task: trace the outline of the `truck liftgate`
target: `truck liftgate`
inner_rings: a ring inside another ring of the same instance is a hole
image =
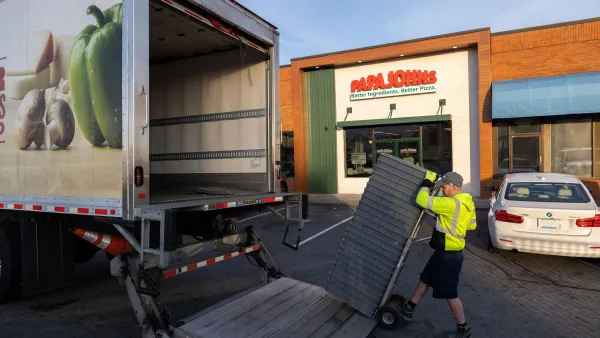
[[[190,224],[179,224],[180,220],[187,221],[194,219],[186,216],[187,212],[197,216],[197,212],[204,214],[205,206],[191,201],[180,204],[168,204],[169,209],[164,210],[156,206],[138,211],[139,220],[139,235],[135,236],[130,230],[130,223],[113,224],[118,231],[130,244],[133,250],[113,258],[110,263],[111,274],[125,287],[138,321],[143,337],[194,337],[198,335],[187,331],[195,321],[186,320],[173,323],[168,311],[160,302],[160,291],[161,281],[166,278],[175,278],[182,274],[245,255],[261,268],[262,281],[267,284],[277,279],[277,286],[287,280],[286,285],[293,282],[283,275],[252,226],[238,232],[235,218],[224,219],[219,216],[215,218],[221,222],[214,221],[211,233],[217,236],[193,236],[197,240],[183,245],[174,245],[177,229],[189,229]],[[275,196],[257,196],[256,200],[281,200],[285,206],[283,216],[269,206],[256,204],[252,207],[265,206],[284,220],[286,228],[282,243],[293,249],[297,249],[301,236],[297,236],[295,245],[288,243],[287,239],[293,222],[301,232],[303,226],[303,195],[293,194],[279,194]],[[239,201],[221,201],[216,205],[236,207]],[[262,307],[259,297],[250,302],[252,307]],[[197,258],[213,252],[220,253],[209,258]],[[296,206],[297,217],[291,217],[293,206]],[[151,241],[151,237],[159,239]]]
[[[113,224],[134,250],[113,258],[110,263],[111,274],[125,287],[139,324],[142,337],[281,337],[285,336],[312,337],[366,337],[376,324],[375,320],[366,317],[331,295],[322,288],[292,279],[282,273],[253,227],[249,226],[240,231],[208,240],[199,240],[175,247],[168,245],[172,240],[169,235],[176,222],[184,212],[198,208],[187,205],[178,209],[171,205],[169,210],[145,210],[138,213],[141,217],[139,241],[128,229],[126,224]],[[260,267],[262,283],[257,288],[234,297],[183,320],[173,321],[168,310],[160,301],[161,280],[168,278],[176,278],[183,274],[229,260],[240,256],[248,256],[250,263]],[[283,244],[297,251],[300,235],[294,244],[287,243],[287,236],[291,234],[292,224],[297,225],[297,230],[303,230],[303,200],[302,195],[280,194],[286,209],[280,214],[270,206],[271,211],[283,219],[286,227]],[[154,231],[159,231],[159,239],[157,247],[152,247],[150,239]],[[293,206],[297,207],[297,217],[291,217]],[[209,253],[216,253],[207,259]]]

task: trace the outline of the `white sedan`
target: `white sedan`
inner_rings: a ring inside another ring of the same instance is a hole
[[[488,217],[489,241],[488,245],[490,249],[494,248],[541,254],[580,257],[600,257],[600,210],[594,201],[592,195],[579,179],[572,175],[543,173],[519,173],[506,175],[498,188],[491,186],[485,188],[495,192],[490,201]]]

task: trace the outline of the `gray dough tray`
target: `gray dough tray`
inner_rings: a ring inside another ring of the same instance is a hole
[[[325,289],[341,301],[345,302],[368,317],[374,317],[391,279],[394,271],[421,210],[414,202],[427,169],[425,169],[390,155],[382,154],[378,158],[376,167],[370,178],[353,217],[344,236],[338,253],[327,278]]]

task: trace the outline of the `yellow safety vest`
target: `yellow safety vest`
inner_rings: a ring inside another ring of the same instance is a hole
[[[450,251],[461,251],[465,246],[465,239],[467,230],[474,230],[476,227],[476,209],[471,195],[463,192],[452,197],[445,197],[429,196],[429,188],[423,186],[420,190],[417,196],[416,203],[421,207],[432,211],[438,215],[437,220],[430,243],[431,247],[437,250]]]

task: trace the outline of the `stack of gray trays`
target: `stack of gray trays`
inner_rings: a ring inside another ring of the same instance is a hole
[[[367,186],[344,236],[338,253],[329,273],[325,287],[327,291],[340,300],[348,304],[368,317],[374,317],[387,288],[404,248],[421,211],[415,202],[416,197],[426,173],[425,169],[390,155],[383,154],[378,156],[376,167],[369,180]]]

